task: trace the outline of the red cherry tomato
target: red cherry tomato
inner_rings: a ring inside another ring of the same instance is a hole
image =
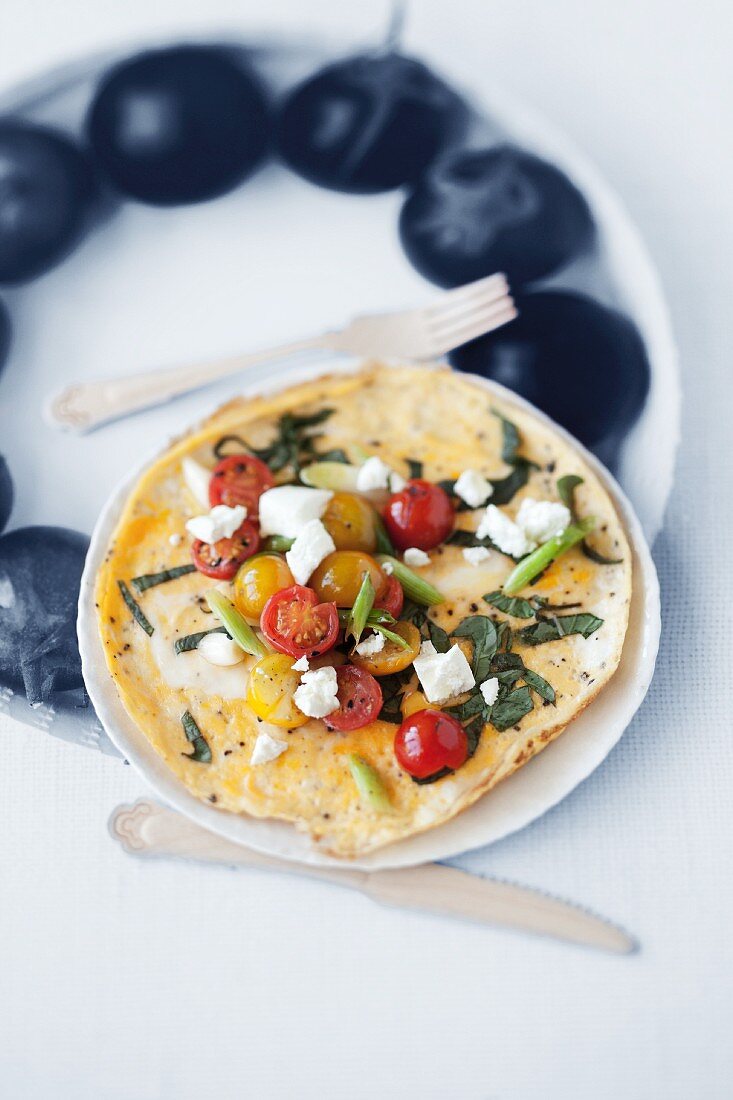
[[[370,673],[347,663],[337,668],[339,709],[326,716],[325,721],[328,728],[340,731],[350,731],[363,727],[376,720],[381,710],[383,701],[382,692],[378,682]]]
[[[209,500],[212,507],[223,504],[233,507],[240,504],[246,507],[251,519],[257,515],[259,498],[265,490],[273,487],[275,483],[274,477],[268,466],[255,456],[242,453],[229,455],[221,460],[214,468],[209,485]]]
[[[339,631],[338,611],[335,603],[319,603],[316,594],[312,589],[298,585],[294,585],[273,594],[267,601],[263,609],[260,621],[261,631],[275,649],[296,658],[321,654],[332,648],[337,639]]]
[[[397,731],[394,743],[395,756],[401,768],[409,774],[417,778],[427,778],[444,769],[457,770],[468,758],[468,741],[464,728],[458,720],[440,711],[427,709],[416,712],[405,719]]]
[[[404,602],[404,593],[401,585],[394,576],[390,576],[388,582],[384,595],[375,601],[374,607],[388,612],[397,620],[402,610]]]
[[[439,486],[421,479],[409,480],[404,489],[390,497],[383,511],[383,517],[390,537],[394,545],[402,551],[412,546],[428,551],[443,542],[454,529],[454,510],[448,494]]]
[[[197,570],[210,577],[225,580],[233,579],[241,564],[258,550],[260,543],[259,529],[256,523],[247,518],[231,537],[221,539],[212,545],[196,539],[192,545],[192,557]]]

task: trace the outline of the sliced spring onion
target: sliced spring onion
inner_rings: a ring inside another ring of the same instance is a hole
[[[198,632],[183,636],[175,640],[174,645],[174,651],[176,655],[197,649],[200,642],[207,635],[213,633],[227,633],[226,628],[223,626],[222,626]]]
[[[393,812],[393,807],[386,789],[377,771],[360,756],[356,754],[349,754],[347,760],[350,771],[359,792],[372,808],[379,812],[388,813]]]
[[[504,583],[502,591],[507,596],[514,596],[525,587],[549,565],[572,547],[583,540],[588,533],[593,530],[597,522],[595,517],[588,517],[575,524],[571,524],[561,533],[543,544],[519,562]]]
[[[390,563],[392,567],[392,571],[404,590],[405,595],[416,603],[425,606],[430,606],[444,602],[444,597],[437,589],[415,573],[393,556],[385,554],[376,554],[377,561],[381,564]]]
[[[359,467],[341,462],[331,461],[313,462],[301,470],[300,475],[302,482],[307,486],[336,491],[356,491]]]
[[[123,600],[136,621],[146,633],[149,637],[154,633],[154,628],[145,615],[133,597],[124,581],[118,580],[118,584]]]
[[[145,574],[139,576],[132,579],[131,583],[137,593],[140,594],[144,593],[147,589],[196,571],[196,566],[190,563],[184,565],[168,568],[157,573]]]
[[[376,545],[377,552],[389,555],[394,555],[395,549],[391,542],[382,518],[379,513],[375,513],[375,523]]]
[[[351,611],[346,631],[347,637],[351,635],[358,644],[366,625],[369,615],[372,610],[376,593],[370,575],[365,572],[360,589]]]
[[[269,651],[242,616],[229,599],[216,589],[212,589],[206,593],[206,599],[209,607],[214,614],[222,623],[232,639],[247,653],[258,658],[265,656]]]
[[[376,625],[389,624],[396,622],[395,618],[386,610],[379,608],[373,608],[368,615],[365,626],[372,627]],[[352,613],[351,609],[339,609],[338,613],[340,625],[345,628],[348,624]]]
[[[392,631],[380,624],[369,624],[374,631],[382,635],[389,641],[403,649],[410,649],[409,643],[397,633]]]
[[[181,716],[181,721],[186,738],[192,745],[193,749],[192,753],[182,753],[189,759],[198,762],[207,763],[211,763],[212,755],[208,743],[201,732],[195,720],[188,710]]]
[[[264,541],[263,546],[265,551],[285,552],[291,548],[296,539],[278,535],[268,536]]]

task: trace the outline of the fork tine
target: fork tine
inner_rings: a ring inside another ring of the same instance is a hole
[[[489,319],[495,314],[502,311],[508,306],[513,306],[513,299],[507,294],[498,299],[487,303],[481,302],[466,308],[461,312],[449,316],[445,318],[432,319],[429,323],[430,330],[438,337],[449,337],[455,331]]]
[[[425,310],[426,315],[435,315],[449,312],[471,302],[485,300],[489,301],[509,292],[509,286],[504,273],[498,273],[444,292],[439,299]]]
[[[511,300],[507,299],[502,308],[498,311],[474,320],[470,323],[451,331],[450,335],[442,334],[436,338],[437,354],[442,355],[508,323],[518,316],[518,312]]]

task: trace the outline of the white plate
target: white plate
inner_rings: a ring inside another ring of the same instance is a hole
[[[553,429],[577,449],[605,484],[623,518],[634,556],[633,590],[629,628],[618,672],[600,695],[562,735],[522,769],[452,821],[427,832],[385,848],[348,865],[368,869],[397,867],[447,858],[497,840],[526,825],[557,803],[597,766],[617,742],[644,697],[652,677],[660,632],[659,591],[655,568],[639,522],[625,495],[603,467],[556,424]],[[318,852],[307,837],[287,823],[226,813],[196,799],[172,773],[125,710],[107,669],[96,619],[94,588],[96,576],[127,496],[140,471],[136,470],[113,494],[95,528],[81,587],[78,628],[84,677],[92,702],[110,737],[159,797],[205,828],[258,851],[284,859],[319,865],[344,866],[344,862]],[[310,367],[267,386],[248,387],[244,394],[271,392],[322,372]],[[553,422],[504,388],[474,376],[467,376],[509,401],[536,414],[549,425]],[[342,362],[338,369],[354,369],[354,363]]]
[[[142,455],[200,415],[200,393],[81,438],[59,434],[42,421],[44,397],[68,381],[264,346],[334,326],[356,312],[420,304],[434,292],[403,258],[396,232],[400,193],[357,198],[317,189],[273,164],[243,186],[216,202],[165,211],[126,203],[63,264],[26,287],[1,293],[12,309],[15,337],[10,360],[0,378],[0,448],[9,462],[17,493],[10,528],[46,522],[90,532],[111,489]],[[597,250],[551,280],[551,286],[580,289],[632,315],[646,344],[652,371],[651,387],[645,411],[624,442],[618,474],[650,541],[658,532],[672,481],[679,430],[680,397],[675,349],[659,281],[637,231],[617,197],[580,151],[559,130],[491,83],[484,70],[460,75],[498,129],[561,166],[584,192],[600,230]],[[77,132],[97,76],[113,57],[93,57],[45,74],[0,96],[0,108]],[[31,709],[22,694],[1,691],[0,710],[62,738],[114,751],[92,708],[78,709],[78,697]],[[325,49],[306,42],[263,45],[256,60],[274,85],[287,85],[324,61]],[[242,387],[236,379],[211,388],[211,403],[221,403]],[[285,368],[274,366],[253,374],[255,380],[281,377]],[[115,56],[141,48],[134,42]]]

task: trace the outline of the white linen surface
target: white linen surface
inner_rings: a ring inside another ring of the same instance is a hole
[[[661,270],[679,338],[686,391],[683,444],[676,487],[655,554],[662,582],[664,631],[657,676],[640,714],[604,765],[556,809],[515,837],[457,861],[471,871],[504,876],[574,898],[626,925],[643,942],[640,955],[622,960],[515,935],[380,908],[352,894],[298,879],[128,858],[112,845],[104,826],[113,805],[145,793],[129,767],[4,720],[0,726],[0,1094],[40,1100],[179,1100],[207,1095],[227,1098],[459,1097],[465,1100],[720,1098],[730,1095],[733,938],[730,933],[733,759],[730,698],[733,686],[728,603],[733,540],[731,416],[733,385],[732,201],[733,153],[722,150],[724,102],[730,103],[729,10],[722,2],[587,5],[577,0],[486,5],[484,0],[416,3],[408,43],[427,54],[464,56],[467,84],[483,66],[566,128],[593,157],[633,210]],[[257,5],[130,0],[124,5],[5,1],[0,53],[2,79],[116,36],[187,25],[248,19]],[[270,0],[258,22],[271,26],[368,27],[361,5],[319,2],[306,6]]]

